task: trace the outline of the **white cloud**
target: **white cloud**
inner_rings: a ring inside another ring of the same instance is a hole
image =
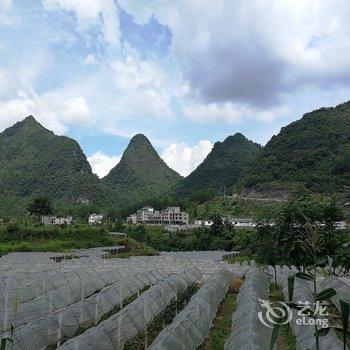
[[[0,25],[9,26],[13,25],[19,21],[19,17],[15,15],[14,10],[13,1],[11,0],[1,0],[0,5]]]
[[[87,158],[92,168],[93,173],[98,174],[96,175],[101,178],[107,175],[112,168],[118,164],[121,158],[121,156],[109,156],[99,151],[88,157],[87,157]]]
[[[0,100],[7,99],[8,99],[16,95],[18,90],[21,86],[21,82],[19,80],[16,75],[12,74],[9,70],[1,69],[0,70]]]
[[[61,10],[72,11],[75,15],[80,28],[80,30],[88,30],[97,24],[101,25],[104,38],[109,44],[118,45],[120,35],[119,28],[118,10],[116,5],[113,0],[43,0],[44,6],[49,10]]]
[[[95,55],[91,54],[87,55],[83,61],[83,64],[86,65],[93,65],[97,64],[97,61]]]
[[[206,140],[202,140],[196,145],[192,147],[183,142],[179,144],[174,143],[169,145],[163,152],[161,156],[166,163],[173,169],[183,176],[187,176],[200,164],[209,153],[212,149],[213,145],[210,141]]]
[[[82,124],[91,122],[91,117],[90,110],[84,97],[76,97],[67,100],[62,103],[61,108],[61,114],[62,120],[70,124]]]
[[[30,87],[26,86],[16,75],[9,71],[1,70],[0,73],[0,131],[23,119],[28,115],[32,115],[47,128],[53,131],[57,134],[66,134],[68,125],[87,125],[92,122],[91,114],[85,98],[81,96],[69,97],[60,90],[50,92],[45,94],[39,95]],[[1,88],[5,85],[5,89]]]
[[[125,104],[122,112],[145,117],[146,116],[161,118],[167,118],[172,116],[172,112],[170,103],[172,92],[167,85],[165,72],[154,62],[147,60],[142,60],[135,51],[128,48],[126,51],[126,57],[124,61],[115,61],[111,66],[115,73],[115,82],[117,87],[123,95],[119,97],[120,102]]]
[[[234,104],[230,102],[225,103],[212,103],[206,104],[194,103],[183,106],[183,112],[185,116],[192,120],[199,122],[222,121],[229,123],[237,123],[245,119],[259,120],[266,122],[272,122],[278,117],[286,116],[290,113],[290,109],[286,106],[280,106],[262,110],[257,108],[253,108],[246,105],[238,104]]]
[[[33,115],[42,125],[60,135],[65,134],[67,130],[66,125],[59,120],[55,112],[48,110],[46,110],[44,106],[45,102],[25,94],[20,94],[18,97],[8,100],[0,102],[0,130],[4,130],[6,128],[11,126],[15,123],[23,119],[29,115]]]
[[[341,0],[326,0],[318,3],[313,0],[296,1],[292,0],[275,1],[271,0],[252,1],[236,0],[208,0],[203,7],[200,1],[189,1],[185,0],[142,3],[131,0],[120,0],[119,4],[133,15],[136,19],[144,24],[152,13],[163,23],[168,24],[172,30],[173,36],[172,49],[173,55],[181,70],[184,79],[189,85],[196,101],[204,103],[244,103],[252,107],[258,107],[262,110],[280,105],[286,96],[290,97],[302,87],[329,89],[343,85],[350,86],[350,62],[347,58],[350,54],[350,22],[347,15],[350,11],[350,2]]]

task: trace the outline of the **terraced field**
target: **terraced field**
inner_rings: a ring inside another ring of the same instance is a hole
[[[265,311],[260,300],[272,300],[271,291],[275,277],[275,269],[271,266],[258,268],[254,261],[230,265],[222,259],[224,252],[193,252],[163,253],[159,256],[122,259],[108,258],[110,248],[96,248],[91,250],[77,251],[71,256],[49,253],[13,253],[0,258],[0,335],[4,349],[38,350],[43,349],[88,350],[137,349],[171,350],[192,349],[269,349],[273,330],[262,323],[258,316]],[[313,326],[298,326],[296,311],[293,311],[288,339],[283,339],[281,334],[277,339],[275,349],[312,349],[316,347]],[[334,288],[345,298],[350,298],[350,282],[348,276],[323,278],[320,273],[317,283],[319,288]],[[276,266],[277,283],[283,299],[288,300],[288,276],[298,269],[294,267]],[[344,349],[340,334],[332,330],[320,340],[319,349]],[[296,278],[294,288],[294,300],[312,300],[310,282]],[[334,314],[339,316],[340,309],[339,296],[333,296]],[[225,305],[231,305],[230,314],[225,316]]]

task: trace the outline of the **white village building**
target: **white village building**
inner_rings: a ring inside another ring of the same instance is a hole
[[[256,224],[253,219],[249,218],[231,218],[233,219],[229,219],[229,220],[235,227],[240,228],[255,228]]]
[[[103,214],[96,214],[94,213],[90,215],[88,219],[88,224],[91,225],[98,224],[102,224],[103,216],[104,218]]]
[[[222,218],[223,222],[227,220],[233,225],[237,228],[254,228],[256,225],[253,220],[254,219],[246,218],[232,218],[230,219]],[[211,220],[201,220],[199,219],[194,221],[194,225],[197,227],[199,226],[210,227],[213,223],[213,221]]]
[[[64,217],[60,217],[49,215],[51,216],[47,215],[41,217],[41,223],[45,225],[71,225],[73,221],[73,217],[71,216]]]
[[[213,224],[213,221],[211,220],[195,220],[194,223],[194,225],[198,227],[198,226],[202,226],[209,227]]]
[[[189,213],[181,211],[180,207],[169,207],[161,211],[155,210],[151,207],[145,207],[138,210],[136,214],[130,215],[128,219],[133,223],[144,224],[169,225],[187,225],[189,222]]]
[[[336,230],[346,230],[347,226],[346,221],[338,221],[340,222],[335,222],[334,225]]]

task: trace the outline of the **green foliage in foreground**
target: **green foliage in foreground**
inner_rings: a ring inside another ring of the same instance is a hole
[[[274,265],[279,264],[293,264],[297,266],[308,266],[314,262],[310,259],[307,250],[304,245],[305,237],[312,227],[319,233],[321,242],[318,253],[321,256],[329,256],[333,258],[336,266],[343,265],[348,266],[350,260],[348,244],[349,238],[347,231],[335,229],[335,222],[342,219],[342,211],[335,197],[314,196],[309,191],[301,190],[289,198],[287,202],[275,210],[268,210],[259,218],[257,227],[252,242],[252,249],[258,261],[262,263]]]
[[[278,350],[296,350],[296,340],[294,335],[293,334],[289,324],[282,324],[284,325],[280,325],[280,326],[276,341],[276,346]],[[275,284],[270,284],[270,288],[269,299],[272,301],[279,301],[283,302],[285,301],[283,293],[281,287]]]

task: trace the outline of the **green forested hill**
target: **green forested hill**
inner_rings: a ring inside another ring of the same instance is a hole
[[[160,157],[147,138],[143,134],[138,134],[132,138],[120,161],[102,181],[114,190],[116,190],[123,200],[123,204],[130,204],[143,202],[149,198],[155,198],[165,193],[175,186],[182,178],[178,173],[168,167],[164,161]]]
[[[228,137],[222,142],[216,142],[212,150],[202,163],[187,177],[177,186],[174,192],[175,197],[192,197],[201,196],[211,198],[220,193],[220,188],[225,188],[227,194],[231,193],[236,182],[249,164],[255,159],[261,148],[259,145],[249,140],[239,133]]]
[[[316,192],[337,192],[342,193],[345,189],[350,187],[350,101],[333,108],[322,108],[306,114],[299,120],[281,129],[280,133],[269,141],[254,163],[248,170],[241,184],[245,191],[255,190],[263,193],[272,190],[290,191],[295,186],[301,184]]]
[[[88,202],[100,206],[112,205],[113,201],[112,191],[100,182],[97,176],[93,175],[89,164],[82,150],[76,141],[64,136],[57,136],[52,132],[46,129],[31,116],[7,129],[0,134],[0,194],[4,202],[15,202],[15,197],[20,201],[35,196],[42,195],[46,196],[52,200],[71,205]]]

